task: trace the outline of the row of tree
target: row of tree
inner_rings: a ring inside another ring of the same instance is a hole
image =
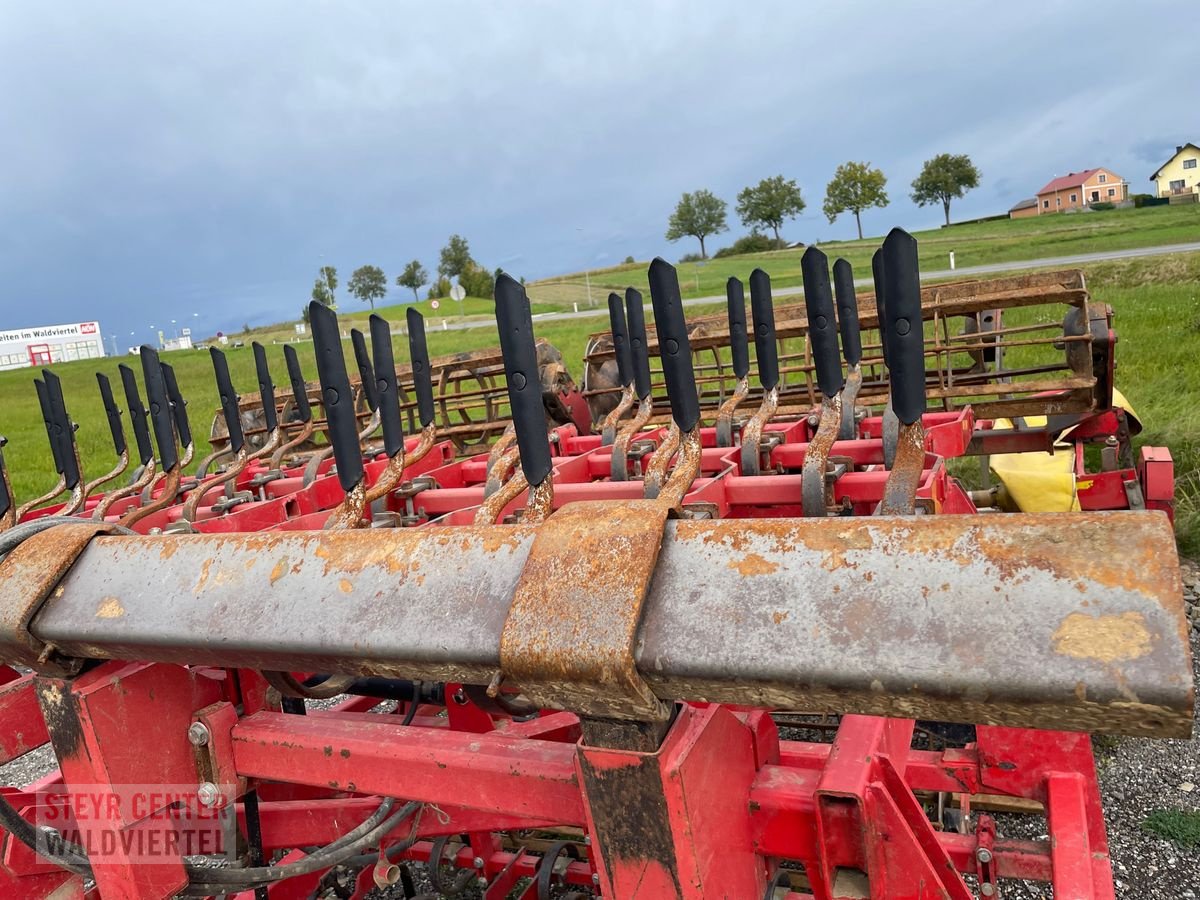
[[[454,233],[440,252],[437,279],[432,282],[428,296],[434,298],[448,296],[451,286],[451,279],[456,279],[469,296],[491,296],[496,276],[472,258],[467,239]],[[368,264],[355,269],[346,285],[346,290],[373,310],[375,301],[386,296],[388,285],[387,278],[382,268]],[[327,265],[319,268],[311,293],[311,299],[325,306],[335,307],[339,277],[336,267]],[[413,259],[406,264],[395,282],[398,286],[412,290],[415,300],[419,299],[419,289],[430,281],[428,272],[419,260]],[[307,305],[303,314],[307,322]]]
[[[888,206],[887,177],[867,162],[850,161],[839,166],[827,186],[822,209],[831,224],[842,213],[853,212],[860,240],[862,236],[861,213],[870,208]],[[797,181],[778,175],[743,189],[737,196],[736,212],[743,224],[756,232],[760,228],[770,229],[774,234],[775,246],[781,246],[780,231],[785,221],[799,215],[807,206]],[[981,175],[967,155],[940,154],[925,162],[920,174],[912,183],[911,199],[921,207],[941,202],[948,226],[950,203],[978,185]],[[673,241],[689,236],[699,239],[701,258],[707,258],[705,238],[727,230],[727,203],[709,191],[702,189],[691,193],[684,193],[669,219],[666,239]]]

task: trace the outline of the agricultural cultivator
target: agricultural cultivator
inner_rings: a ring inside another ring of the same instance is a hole
[[[110,384],[100,376],[116,462],[89,482],[81,469],[62,387],[50,370],[37,382],[55,467],[46,496],[17,508],[6,483],[0,502],[0,762],[51,744],[59,767],[34,783],[1,789],[0,897],[361,897],[379,885],[399,896],[678,898],[966,898],[1003,896],[1014,880],[1051,883],[1057,899],[1115,896],[1090,735],[1187,736],[1195,697],[1173,529],[1170,454],[1129,443],[1137,422],[1114,389],[1111,316],[1075,277],[921,288],[914,239],[897,229],[875,257],[873,296],[856,297],[849,265],[805,252],[803,308],[774,307],[765,271],[730,286],[728,316],[686,323],[675,269],[658,259],[648,269],[653,324],[636,289],[609,298],[611,331],[592,342],[584,392],[590,414],[563,419],[571,379],[535,340],[525,288],[505,275],[495,283],[500,348],[470,403],[486,404],[485,424],[450,433],[417,312],[407,314],[408,365],[396,365],[389,323],[373,316],[369,336],[353,334],[352,380],[334,313],[310,308],[320,389],[305,383],[294,347],[283,348],[290,389],[276,393],[266,350],[256,346],[257,401],[241,402],[220,351],[211,351],[223,409],[217,453],[185,475],[196,445],[171,367],[143,347],[141,384],[121,367],[132,448]],[[1000,483],[969,490],[954,475],[966,456],[988,457]],[[1041,841],[1008,837],[996,809],[1044,817]],[[1026,314],[1055,304],[1054,320]],[[1023,361],[1034,350],[1058,362]]]

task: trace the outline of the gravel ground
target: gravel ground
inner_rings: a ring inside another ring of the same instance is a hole
[[[1200,717],[1192,740],[1096,739],[1097,762],[1116,884],[1116,896],[1122,900],[1200,900],[1200,847],[1186,848],[1144,830],[1143,823],[1153,811],[1165,809],[1200,811]],[[48,745],[0,768],[0,784],[24,785],[46,774],[56,763]],[[1200,564],[1183,561],[1184,600],[1193,623],[1191,635],[1195,676],[1200,684]],[[998,830],[1007,837],[1046,838],[1044,820],[1027,816],[999,816]],[[1005,898],[1052,898],[1054,893],[1047,887],[1012,882],[1002,891]],[[402,898],[398,887],[372,893],[373,898]],[[413,867],[419,889],[430,888],[419,867]],[[470,887],[458,897],[470,900],[480,895]]]

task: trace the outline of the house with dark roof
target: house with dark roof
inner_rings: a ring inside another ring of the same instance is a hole
[[[1038,200],[1035,198],[1029,198],[1020,201],[1009,209],[1008,214],[1011,219],[1030,217],[1038,215]]]
[[[1156,196],[1170,198],[1171,202],[1196,202],[1200,191],[1200,147],[1193,143],[1177,146],[1175,154],[1150,177],[1156,187]]]
[[[1094,168],[1054,178],[1037,192],[1038,213],[1043,214],[1082,209],[1093,203],[1103,202],[1118,203],[1128,200],[1128,182],[1107,168]]]

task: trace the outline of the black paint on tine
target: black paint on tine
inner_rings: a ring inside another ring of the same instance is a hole
[[[157,351],[147,345],[143,345],[140,351],[140,356],[150,418],[159,452],[160,469],[164,472],[174,469],[178,463],[178,453],[176,445],[175,424],[160,362]]]
[[[674,422],[684,434],[693,430],[699,422],[700,409],[692,357],[676,269],[664,260],[656,257],[651,263],[649,270],[649,283],[656,324],[660,357]]]
[[[50,404],[48,392],[45,383],[40,379],[35,379],[34,383],[40,407],[56,473],[63,474],[63,468],[61,454],[61,447],[56,434],[53,415]]]
[[[608,301],[610,320],[610,326],[618,373],[618,383],[623,387],[628,386],[632,380],[633,363],[625,312],[622,298],[614,292],[609,294]]]
[[[126,399],[126,403],[135,437],[140,465],[145,466],[153,459],[153,447],[151,443],[145,408],[142,402],[134,373],[128,366],[120,363],[118,367]]]
[[[423,428],[433,424],[435,415],[432,384],[432,374],[426,341],[424,319],[420,312],[410,306],[406,313],[409,337],[409,347],[420,424]]]
[[[190,423],[186,408],[187,402],[183,397],[178,385],[173,367],[163,362],[161,368],[168,398],[170,402],[174,421],[180,445],[185,448],[192,443],[193,438],[190,429]]]
[[[284,352],[285,360],[295,408],[299,415],[301,422],[306,423],[312,420],[311,407],[308,399],[307,388],[297,352],[291,345],[284,345]]]
[[[845,381],[841,363],[836,316],[830,282],[827,256],[818,247],[809,247],[802,256],[801,262],[808,327],[808,335],[819,388],[824,397],[832,397],[840,392]]]
[[[726,284],[728,319],[733,373],[739,381],[749,374],[749,358],[744,289],[741,279],[730,277]]]
[[[310,321],[328,431],[336,462],[339,481],[344,491],[349,492],[363,479],[363,464],[358,438],[358,427],[336,313],[314,300],[310,305]]]
[[[892,406],[901,423],[910,425],[918,421],[926,408],[923,324],[917,241],[903,229],[895,228],[889,234],[883,244],[886,290],[886,319],[884,325],[891,358]]]
[[[759,379],[764,391],[770,391],[778,386],[779,378],[779,370],[770,279],[766,272],[761,269],[754,269],[749,279],[751,295],[751,306]]]
[[[549,475],[552,467],[529,302],[523,286],[506,274],[500,274],[495,286],[496,316],[512,417],[520,453],[521,468],[530,487],[541,485]]]
[[[269,369],[269,365],[265,348],[258,342],[253,342],[252,347],[255,363],[261,403],[263,410],[266,429],[269,433],[277,429],[278,423],[274,384]]]
[[[7,443],[7,438],[0,436],[0,518],[3,518],[13,506],[13,498],[9,490],[9,481],[5,473],[5,464],[3,454],[3,448]]]
[[[115,452],[119,456],[127,451],[126,440],[120,416],[121,412],[116,403],[109,378],[104,374],[97,371],[96,376],[112,438]]]
[[[52,414],[55,433],[59,446],[63,467],[63,472],[67,488],[73,490],[78,484],[81,477],[75,445],[75,437],[74,426],[67,411],[60,378],[49,370],[43,370],[43,377]]]
[[[884,324],[886,313],[886,282],[884,256],[882,247],[872,255],[872,276],[874,288],[876,309],[879,326],[881,349],[885,364],[890,371],[890,359],[888,353],[888,344],[886,331]]]
[[[222,411],[225,419],[231,449],[238,454],[244,446],[244,437],[240,420],[239,397],[233,387],[225,354],[213,346],[210,350]]]
[[[385,452],[388,457],[395,457],[404,447],[404,438],[390,324],[380,316],[372,314],[369,320],[372,345],[374,378],[377,391]]]
[[[379,398],[370,356],[366,343],[364,334],[359,329],[351,329],[351,340],[357,367],[359,372],[364,400],[371,412],[375,412],[379,404]]]
[[[832,270],[843,356],[847,363],[852,366],[860,364],[862,353],[860,327],[852,266],[847,260],[839,258],[834,264]]]
[[[632,288],[627,288],[625,293],[627,325],[633,369],[632,375],[638,400],[643,400],[649,396],[651,391],[651,381],[648,352],[648,347],[644,315],[643,297],[640,292]]]

